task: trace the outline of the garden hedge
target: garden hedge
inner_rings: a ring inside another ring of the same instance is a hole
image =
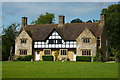
[[[43,61],[53,61],[54,59],[55,58],[51,55],[43,55],[42,57]]]
[[[26,56],[20,56],[16,59],[19,61],[31,61],[32,58],[33,60],[33,56],[32,55],[28,55]]]
[[[76,61],[89,62],[91,62],[91,56],[76,56]]]

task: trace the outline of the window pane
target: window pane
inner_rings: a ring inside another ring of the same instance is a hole
[[[51,55],[50,50],[44,50],[44,55],[50,55],[50,53]]]

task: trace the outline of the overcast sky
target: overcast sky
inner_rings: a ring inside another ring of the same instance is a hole
[[[96,19],[97,20],[99,20],[99,18],[101,11],[103,8],[107,8],[108,6],[114,4],[118,4],[114,2],[3,2],[2,5],[2,25],[4,25],[6,27],[10,25],[12,23],[20,23],[21,25],[21,17],[25,16],[28,17],[28,23],[29,25],[32,20],[36,20],[38,16],[45,13],[45,12],[54,13],[55,15],[55,22],[57,25],[58,21],[58,16],[60,15],[64,15],[65,17],[65,22],[68,23],[72,20],[78,18],[79,18],[84,21]]]

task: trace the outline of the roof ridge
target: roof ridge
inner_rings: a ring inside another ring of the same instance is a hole
[[[34,25],[30,24],[32,25],[28,25],[26,26],[30,26],[41,25],[59,25],[57,24],[32,24]]]

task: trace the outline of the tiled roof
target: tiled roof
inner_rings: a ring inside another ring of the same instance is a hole
[[[101,34],[102,29],[99,25],[99,23],[67,23],[62,26],[64,27],[58,27],[58,24],[43,24],[29,25],[26,26],[25,29],[31,37],[32,39],[36,41],[37,40],[45,40],[53,29],[54,29],[62,36],[64,40],[76,40],[76,39],[81,33],[85,28],[87,28],[97,37],[99,37]]]

